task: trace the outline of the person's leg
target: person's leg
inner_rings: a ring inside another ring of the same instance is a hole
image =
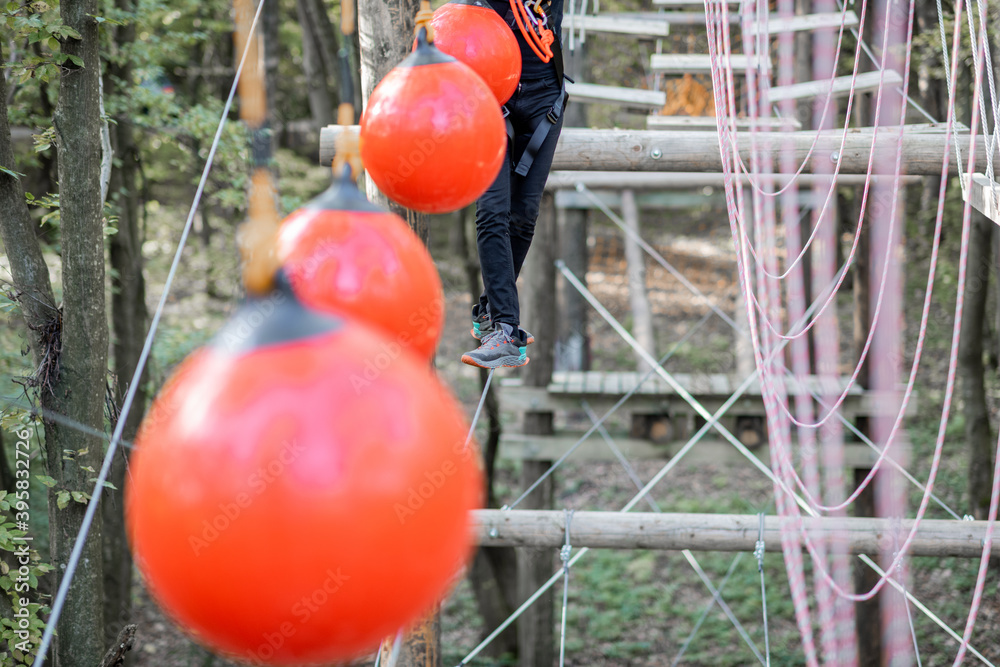
[[[511,253],[515,278],[519,275],[532,240],[545,184],[548,178],[557,142],[562,128],[563,116],[561,115],[550,129],[538,151],[527,174],[523,176],[513,174],[511,178],[510,235]],[[525,110],[530,116],[530,127],[534,128],[549,111],[560,93],[560,89],[552,86],[544,90],[545,94],[538,95],[530,108]]]
[[[476,217],[477,244],[484,287],[479,303],[473,310],[473,318],[488,310],[495,321],[500,314],[510,319],[517,310],[517,299],[510,240],[510,150],[505,156],[495,181],[476,203]]]

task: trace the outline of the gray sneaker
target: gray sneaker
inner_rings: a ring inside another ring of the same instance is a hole
[[[476,339],[481,341],[496,330],[488,312],[473,317],[472,328],[469,333]],[[528,345],[534,343],[534,336],[529,332],[520,328],[520,333]]]
[[[482,339],[480,347],[463,355],[461,361],[466,364],[483,368],[514,367],[525,366],[529,361],[526,352],[526,345],[513,336],[513,326],[501,323],[501,326]]]

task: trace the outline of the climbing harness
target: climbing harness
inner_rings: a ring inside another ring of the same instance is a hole
[[[515,167],[514,172],[521,176],[527,175],[542,144],[561,116],[568,98],[565,86],[564,60],[560,41],[555,38],[555,34],[548,26],[548,15],[544,9],[551,3],[540,0],[509,0],[510,12],[506,18],[509,24],[511,15],[525,40],[537,56],[545,63],[552,62],[561,86],[560,94],[553,105],[535,128],[529,141]],[[506,124],[508,139],[513,143],[514,131],[513,126],[509,119],[510,109],[505,105],[501,108]]]
[[[548,26],[548,17],[542,4],[542,0],[509,0],[512,13],[518,27],[530,47],[543,62],[548,63],[554,56],[552,46],[557,43],[553,32]]]

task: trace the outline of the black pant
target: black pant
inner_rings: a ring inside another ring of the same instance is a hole
[[[562,125],[562,116],[552,127],[541,145],[527,174],[522,176],[513,172],[536,127],[551,109],[561,93],[561,83],[553,76],[547,79],[522,81],[506,105],[514,132],[496,180],[477,202],[477,242],[483,280],[485,288],[478,305],[480,313],[488,307],[493,323],[505,322],[517,329],[520,323],[516,281],[532,240],[541,200]]]

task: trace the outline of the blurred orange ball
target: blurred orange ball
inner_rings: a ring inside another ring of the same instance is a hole
[[[282,225],[279,236],[279,256],[298,296],[307,306],[356,318],[381,330],[384,336],[428,361],[433,358],[444,326],[445,311],[442,287],[438,272],[426,247],[401,218],[368,202],[347,177],[339,180],[325,193],[289,216]]]
[[[127,526],[136,561],[158,603],[197,639],[217,651],[257,665],[324,665],[374,650],[382,638],[420,619],[446,594],[471,554],[470,510],[480,505],[482,482],[474,447],[464,447],[468,425],[455,401],[424,364],[363,325],[336,320],[301,308],[288,290],[249,303],[212,344],[195,352],[181,365],[154,402],[137,437],[126,493]]]
[[[507,141],[505,124],[494,94],[480,76],[468,67],[430,45],[421,36],[415,51],[385,76],[372,93],[360,122],[361,155],[368,173],[381,191],[394,201],[407,208],[427,213],[445,213],[465,207],[479,198],[496,178],[505,154]]]

